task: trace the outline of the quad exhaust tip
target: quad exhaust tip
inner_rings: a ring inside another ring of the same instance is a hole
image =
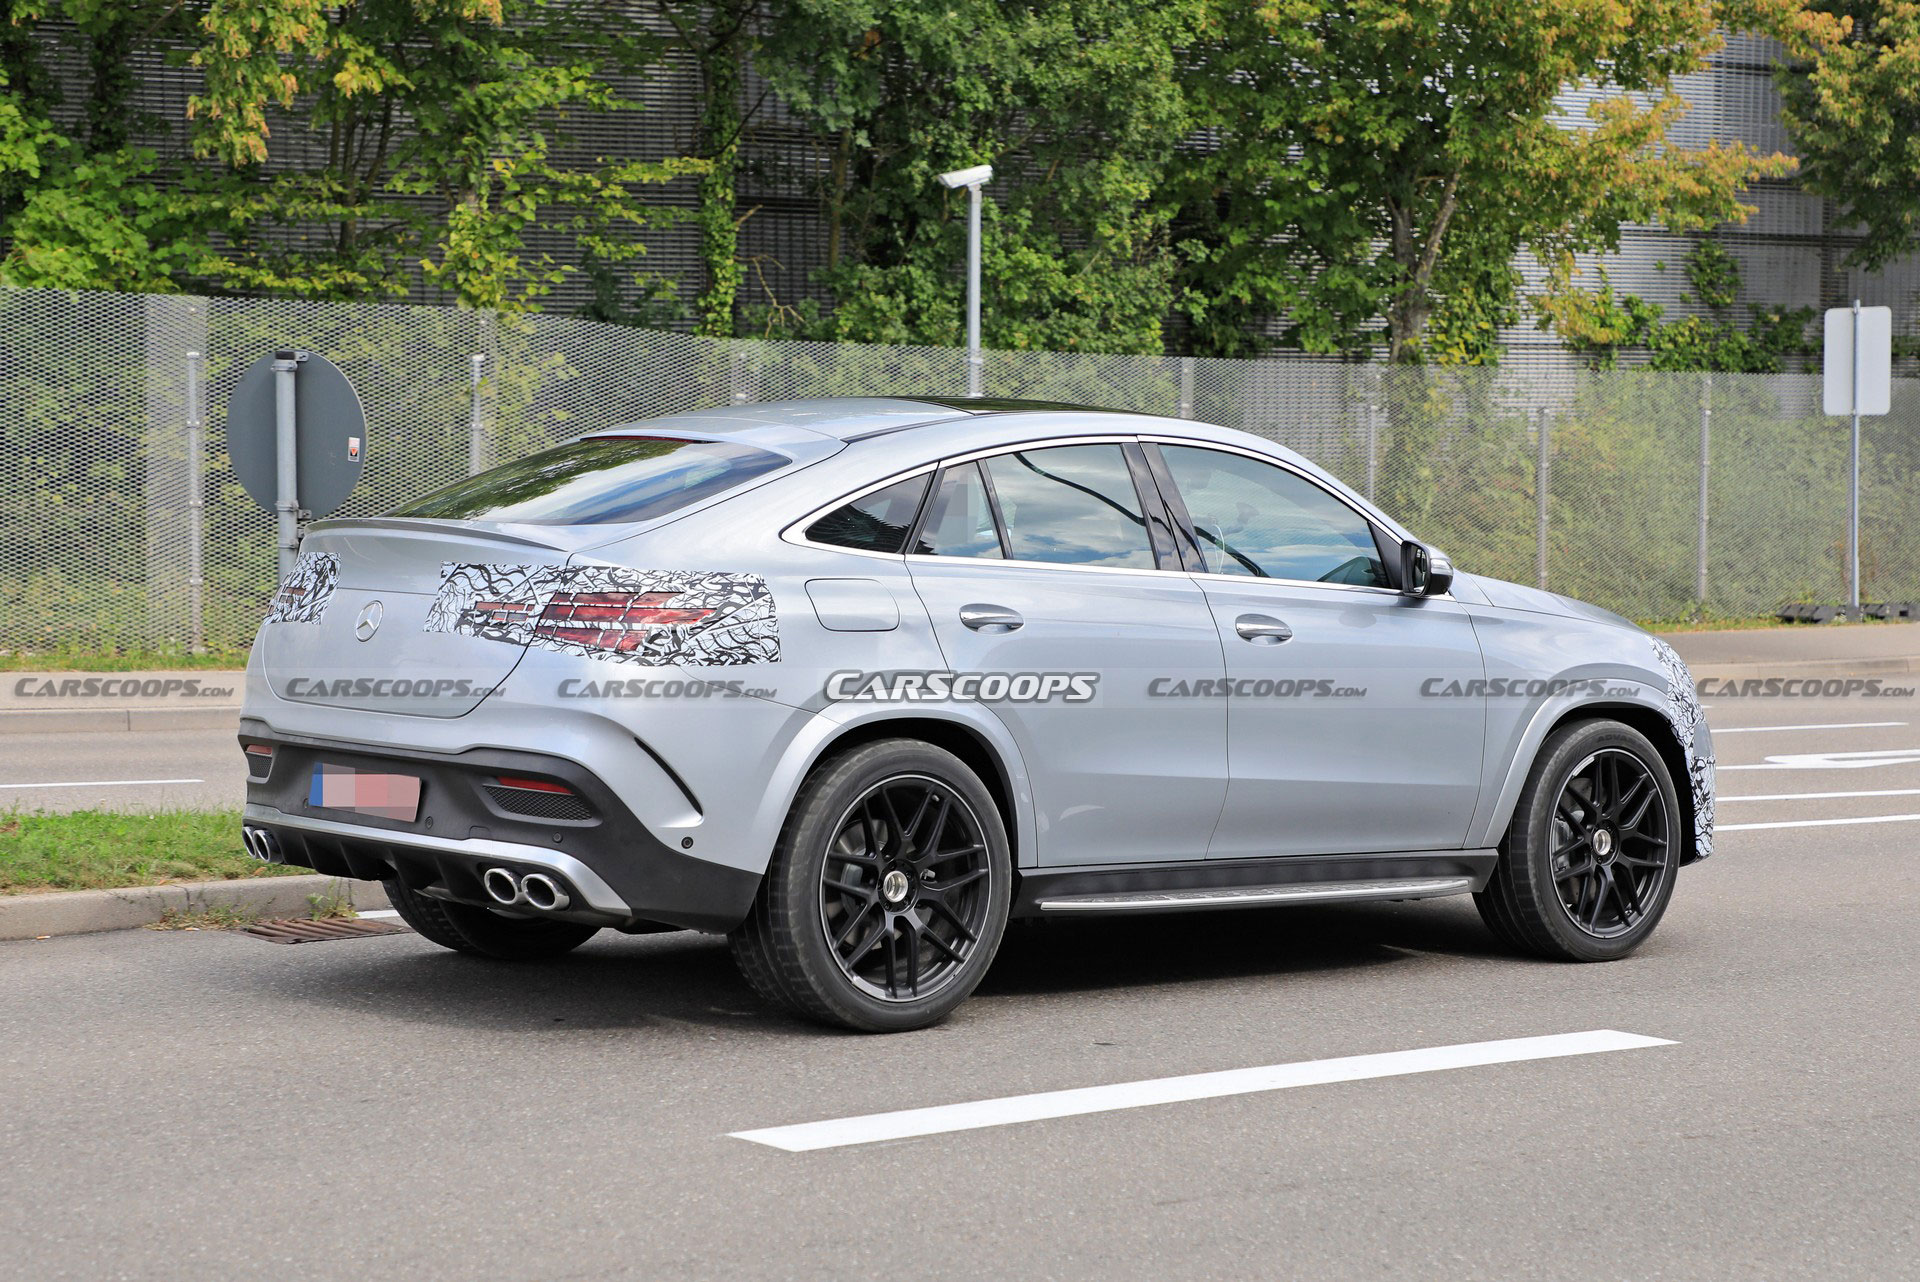
[[[277,837],[271,830],[250,826],[243,826],[243,844],[248,852],[255,858],[264,862],[280,862],[280,849]]]
[[[520,885],[522,895],[527,903],[536,909],[544,911],[555,911],[564,909],[570,904],[570,898],[550,877],[540,873],[530,873],[522,879]]]
[[[571,904],[570,895],[551,877],[537,872],[519,876],[503,866],[485,869],[481,878],[483,888],[490,899],[504,907],[524,906],[547,912],[564,910]]]

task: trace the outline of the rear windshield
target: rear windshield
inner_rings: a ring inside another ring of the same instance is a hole
[[[644,522],[663,516],[777,470],[790,461],[782,455],[742,444],[647,437],[605,437],[581,440],[498,467],[430,494],[392,515],[550,525],[594,525]]]

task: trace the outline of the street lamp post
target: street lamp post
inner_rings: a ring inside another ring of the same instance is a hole
[[[981,279],[981,224],[982,186],[994,176],[990,164],[941,174],[938,181],[950,189],[965,187],[969,190],[967,297],[968,396],[977,398],[983,394],[983,361],[981,345],[980,301]]]

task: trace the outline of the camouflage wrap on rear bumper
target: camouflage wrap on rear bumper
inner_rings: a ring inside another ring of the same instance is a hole
[[[726,572],[640,570],[613,566],[556,566],[447,563],[441,567],[442,586],[426,617],[425,631],[461,634],[639,666],[728,666],[779,661],[778,621],[771,592],[761,576]],[[616,650],[543,634],[535,629],[555,593],[626,593],[659,595],[663,607],[678,610],[712,610],[712,617],[695,624],[652,625],[633,648]]]
[[[1655,637],[1650,640],[1667,680],[1666,716],[1673,726],[1687,762],[1694,816],[1694,861],[1711,855],[1714,823],[1715,777],[1715,759],[1710,752],[1701,751],[1697,745],[1705,723],[1704,714],[1689,670],[1673,647]]]

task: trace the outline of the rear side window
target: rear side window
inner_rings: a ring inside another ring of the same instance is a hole
[[[930,474],[922,474],[885,487],[854,500],[814,522],[806,531],[806,537],[814,542],[855,549],[891,553],[901,552],[930,480]]]
[[[649,437],[602,437],[578,441],[501,466],[431,494],[392,515],[548,525],[591,525],[650,521],[722,493],[788,465],[787,457],[744,444]]]

